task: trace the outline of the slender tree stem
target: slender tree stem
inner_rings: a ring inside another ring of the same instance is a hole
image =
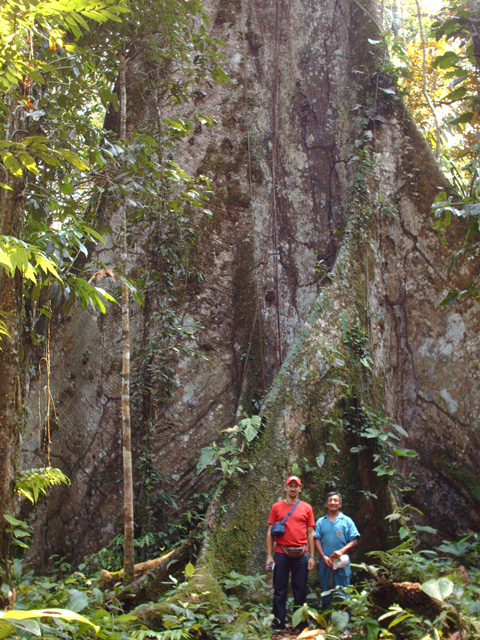
[[[133,498],[133,480],[131,442],[130,397],[130,335],[129,312],[129,291],[125,280],[128,268],[127,261],[128,256],[127,241],[127,205],[124,197],[120,208],[121,226],[122,272],[124,279],[122,283],[122,415],[124,491],[124,585],[133,582],[134,572],[134,521]],[[122,140],[126,141],[126,62],[124,54],[120,54],[120,136]]]

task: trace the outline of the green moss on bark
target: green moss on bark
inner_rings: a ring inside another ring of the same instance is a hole
[[[480,486],[478,482],[478,471],[474,472],[470,471],[465,465],[461,465],[458,461],[454,460],[449,452],[444,453],[437,451],[431,457],[434,464],[441,472],[453,479],[454,483],[458,485],[463,491],[467,491],[472,499],[480,505]]]

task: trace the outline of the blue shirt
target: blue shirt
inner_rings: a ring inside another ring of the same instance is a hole
[[[320,540],[324,554],[329,557],[333,552],[343,548],[347,544],[360,535],[352,519],[340,512],[332,524],[328,515],[321,517],[316,523],[314,537]]]

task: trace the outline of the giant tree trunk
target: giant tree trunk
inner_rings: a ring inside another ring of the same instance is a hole
[[[333,485],[343,489],[345,509],[358,520],[366,547],[384,545],[384,517],[396,500],[384,477],[373,472],[380,451],[363,436],[374,416],[388,416],[408,433],[397,445],[420,452],[413,463],[395,464],[401,472],[415,471],[417,485],[411,499],[444,536],[480,524],[480,513],[476,477],[480,449],[475,424],[479,406],[477,362],[479,303],[468,299],[451,309],[439,306],[447,290],[470,276],[467,271],[449,275],[445,269],[452,246],[442,245],[432,229],[430,207],[439,187],[446,185],[434,159],[409,118],[389,76],[374,4],[355,0],[209,0],[213,33],[227,43],[225,57],[232,84],[197,93],[204,113],[216,115],[219,122],[213,133],[198,126],[174,160],[191,172],[200,171],[214,176],[213,222],[198,226],[200,238],[192,258],[203,278],[187,285],[179,314],[202,322],[197,344],[208,360],[194,359],[186,353],[170,358],[176,382],[167,399],[161,388],[154,389],[142,409],[143,421],[135,425],[137,457],[147,455],[139,440],[149,424],[149,461],[154,472],[167,471],[160,486],[182,506],[192,494],[216,484],[215,475],[194,476],[199,452],[244,410],[252,413],[269,388],[263,411],[267,425],[253,453],[254,472],[227,487],[221,498],[230,508],[212,520],[204,560],[214,566],[260,566],[268,508],[281,491],[282,478],[297,462],[317,515],[322,510],[323,490]],[[116,381],[113,352],[119,339],[112,321],[91,319],[78,312],[58,329],[56,399],[70,425],[68,450],[61,429],[56,432],[54,450],[72,479],[69,502],[47,506],[36,531],[39,561],[53,552],[68,553],[75,562],[120,529],[116,489],[119,457],[115,454]],[[128,72],[129,89],[139,125],[170,114],[155,96],[153,71],[148,86],[142,85],[142,65],[151,69],[140,55]],[[144,316],[135,313],[132,336],[140,347],[157,339],[148,315],[160,301],[160,295],[152,287]],[[157,268],[157,236],[138,260]],[[335,350],[348,356],[341,366],[332,356]],[[453,246],[461,235],[460,228],[449,235]],[[42,521],[51,526],[48,537],[42,537]],[[167,507],[159,503],[158,520]],[[370,371],[360,360],[367,355]],[[151,369],[139,372],[147,380]]]

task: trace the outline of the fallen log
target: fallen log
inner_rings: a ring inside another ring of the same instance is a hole
[[[132,583],[125,586],[122,590],[115,594],[116,598],[133,606],[146,601],[155,599],[164,588],[164,582],[171,571],[172,564],[180,562],[183,558],[187,562],[187,553],[191,545],[190,541],[187,540],[179,546],[173,549],[168,553],[161,557],[149,560],[145,562],[134,565],[134,579]],[[115,584],[123,582],[124,570],[112,573],[102,569],[97,579],[97,585],[105,591],[110,591],[114,589]]]
[[[436,601],[422,591],[420,583],[404,582],[389,582],[384,576],[376,583],[372,594],[372,598],[375,604],[386,610],[392,605],[397,604],[403,608],[427,617],[434,620],[441,612],[441,603]]]

